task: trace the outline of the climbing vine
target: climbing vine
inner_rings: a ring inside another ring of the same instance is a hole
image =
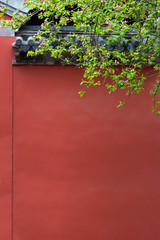
[[[25,23],[36,13],[41,21],[41,29],[34,37],[35,41],[40,41],[39,47],[34,51],[30,51],[28,55],[33,56],[44,53],[49,51],[52,57],[61,59],[64,64],[72,64],[85,69],[84,77],[81,83],[83,89],[79,93],[81,97],[90,86],[105,85],[109,94],[120,89],[124,90],[127,98],[134,93],[140,93],[144,88],[145,80],[154,75],[155,83],[154,89],[150,92],[153,96],[153,111],[156,115],[160,115],[158,108],[159,101],[157,100],[160,88],[160,0],[67,0],[26,0],[23,5],[29,9],[29,13],[25,15],[20,14],[18,9],[13,15],[12,20],[1,20],[3,26],[7,26],[16,29]],[[62,26],[74,26],[75,30],[70,32],[64,37],[61,33]],[[5,7],[1,7],[1,16],[3,17],[7,10]],[[122,106],[127,103],[125,100],[117,106]],[[148,72],[143,70],[149,68]]]

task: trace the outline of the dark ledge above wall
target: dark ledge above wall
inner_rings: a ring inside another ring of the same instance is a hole
[[[62,60],[51,57],[50,55],[51,54],[46,52],[44,55],[40,55],[32,57],[27,57],[27,53],[30,51],[34,51],[39,48],[40,42],[36,41],[34,41],[34,36],[40,28],[40,26],[35,26],[23,25],[15,34],[16,38],[17,37],[15,42],[13,46],[15,50],[15,59],[14,64],[44,64],[55,65],[60,64],[60,65],[64,63]],[[110,45],[106,45],[106,38],[110,37],[110,35],[101,37],[99,37],[98,42],[97,44],[101,45],[105,45],[106,49],[109,51],[111,51],[115,49],[119,51],[123,51],[126,52],[131,50],[135,51],[137,46],[139,45],[139,43],[136,38],[133,37],[137,34],[134,31],[126,35],[126,37],[122,39],[120,43],[114,44],[116,43],[110,43]],[[83,34],[80,30],[76,30],[74,27],[70,26],[62,26],[60,30],[60,35],[66,39],[68,34],[74,32],[78,34]],[[73,41],[78,45],[76,46],[81,46],[83,49],[83,45],[81,40],[77,38]],[[53,48],[57,46],[57,42],[56,41],[52,44]],[[92,40],[93,36],[90,36],[92,42]]]

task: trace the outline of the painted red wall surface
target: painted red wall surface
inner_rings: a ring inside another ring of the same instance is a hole
[[[80,88],[79,84],[82,77],[82,71],[74,67],[46,66],[14,66],[14,123],[14,134],[13,171],[14,175],[13,202],[13,232],[14,240],[107,240],[160,240],[160,120],[151,113],[152,102],[149,91],[153,83],[150,79],[146,84],[147,91],[140,95],[133,96],[129,101],[127,106],[122,109],[115,108],[121,95],[107,95],[104,87],[91,89],[82,99],[77,94]],[[5,126],[4,131],[9,128]],[[10,163],[8,159],[6,166]]]
[[[12,211],[12,156],[12,66],[13,52],[11,46],[14,40],[10,37],[0,37],[0,240],[11,240]]]
[[[117,110],[116,106],[121,98],[121,94],[107,96],[105,87],[98,87],[90,90],[83,98],[79,98],[77,93],[80,89],[79,84],[83,74],[82,70],[67,66],[12,66],[12,61],[14,57],[11,45],[15,39],[11,37],[0,37],[0,181],[0,240],[75,240],[136,240],[160,240],[160,149],[159,145],[160,139],[160,120],[151,113],[152,104],[149,92],[154,82],[149,79],[146,84],[146,91],[141,95],[136,95],[129,99],[128,106]]]

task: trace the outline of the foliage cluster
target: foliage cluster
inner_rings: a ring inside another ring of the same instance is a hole
[[[39,40],[41,42],[39,48],[34,52],[29,53],[31,56],[45,53],[46,51],[50,51],[52,58],[61,58],[65,64],[72,64],[85,69],[84,78],[81,83],[87,88],[93,86],[104,84],[110,94],[121,88],[127,94],[126,99],[135,92],[140,93],[144,88],[144,83],[147,78],[156,75],[155,86],[151,93],[153,96],[153,110],[158,116],[160,112],[157,107],[159,103],[157,98],[160,88],[160,9],[160,0],[35,0],[26,0],[23,5],[30,9],[34,9],[27,15],[20,15],[18,9],[14,14],[12,20],[2,20],[3,25],[17,29],[24,23],[30,19],[33,14],[38,14],[38,18],[42,20],[41,29],[35,36],[35,41]],[[71,32],[64,38],[60,33],[60,26],[75,26],[76,32]],[[126,52],[123,46],[134,42],[136,47],[130,47]],[[147,66],[152,66],[148,72],[142,70]],[[0,8],[3,16],[6,11],[6,7]],[[120,102],[119,106],[125,105],[126,101]],[[81,91],[79,93],[81,97],[85,91]]]

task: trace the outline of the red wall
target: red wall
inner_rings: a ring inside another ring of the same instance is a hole
[[[92,89],[82,99],[76,94],[80,88],[79,84],[82,77],[82,71],[73,67],[43,66],[14,66],[14,197],[14,240],[45,240],[75,240],[121,240],[145,240],[160,240],[160,176],[159,172],[160,166],[160,120],[151,113],[152,102],[149,93],[152,83],[150,79],[145,86],[149,90],[138,96],[133,96],[124,109],[115,109],[121,95],[107,95],[104,87]]]
[[[0,239],[5,240],[11,240],[12,217],[11,219],[12,213],[12,64],[13,54],[11,46],[14,40],[10,37],[0,37]]]
[[[80,89],[79,85],[83,72],[75,67],[41,66],[12,66],[13,53],[11,45],[15,39],[8,37],[0,37],[0,44],[0,123],[0,240],[54,240],[122,240],[160,240],[160,234],[160,150],[159,146],[160,136],[160,120],[151,113],[152,104],[149,92],[153,84],[150,79],[146,84],[146,91],[141,95],[131,97],[126,107],[119,109],[115,108],[122,94],[107,96],[105,87],[99,87],[92,89],[81,99],[77,94]]]

